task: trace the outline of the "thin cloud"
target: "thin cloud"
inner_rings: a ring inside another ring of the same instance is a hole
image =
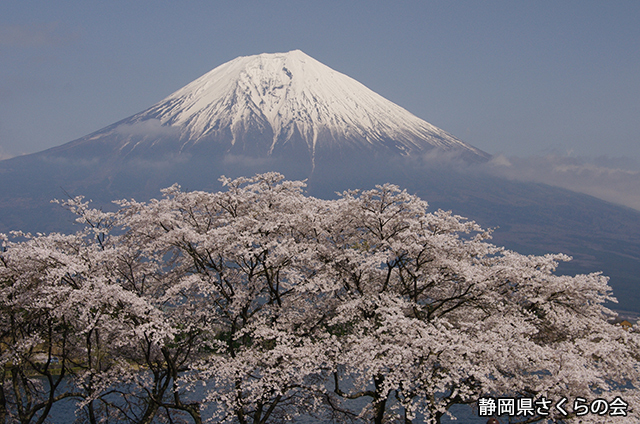
[[[77,38],[78,34],[64,28],[57,22],[51,22],[47,23],[35,23],[23,25],[0,25],[0,46],[13,47],[44,47],[65,44]]]
[[[180,136],[180,132],[178,128],[162,125],[161,121],[157,119],[149,119],[143,121],[132,123],[134,124],[123,124],[118,126],[115,130],[115,132],[121,135],[128,136],[155,137],[176,137]]]
[[[640,163],[628,158],[611,158],[602,156],[597,158],[560,156],[558,155],[534,156],[523,158],[497,155],[486,166],[490,173],[515,180],[537,182],[560,187],[590,195],[611,202],[624,205],[640,211]]]
[[[5,152],[2,148],[1,146],[0,148],[0,161],[3,160],[9,159],[13,157],[14,156],[10,154]]]

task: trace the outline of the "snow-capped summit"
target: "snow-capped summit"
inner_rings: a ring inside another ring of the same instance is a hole
[[[436,148],[447,151],[461,151],[484,159],[488,155],[419,118],[372,91],[357,81],[326,66],[299,50],[289,52],[239,57],[216,68],[170,95],[147,110],[123,121],[120,131],[155,119],[156,126],[166,130],[173,129],[180,140],[180,153],[197,146],[212,143],[226,152],[248,154],[253,156],[278,155],[285,151],[304,153],[314,163],[319,151],[337,152],[343,149],[369,150],[408,155],[424,152]],[[136,147],[128,143],[120,147],[126,152],[141,148],[148,143],[135,140]]]

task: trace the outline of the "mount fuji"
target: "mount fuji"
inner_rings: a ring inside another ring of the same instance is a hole
[[[619,308],[640,312],[640,213],[581,194],[541,184],[522,183],[494,177],[481,170],[491,155],[428,123],[348,77],[297,51],[240,57],[218,67],[141,112],[74,141],[41,152],[0,161],[0,233],[12,230],[39,231],[73,231],[73,217],[49,200],[82,194],[106,209],[112,200],[135,197],[139,201],[159,196],[159,190],[177,182],[186,190],[220,190],[219,176],[249,176],[260,172],[279,171],[289,179],[306,179],[309,194],[319,197],[336,197],[334,192],[392,182],[429,201],[434,210],[440,207],[475,220],[484,227],[495,227],[494,242],[525,253],[565,252],[576,259],[560,270],[571,273],[600,271],[610,276],[615,295],[621,300]]]
[[[108,154],[121,159],[175,157],[182,155],[231,155],[258,158],[285,158],[303,163],[312,171],[316,165],[331,157],[348,157],[354,154],[381,156],[417,156],[434,149],[458,153],[472,161],[485,161],[490,155],[465,143],[448,133],[428,123],[372,91],[352,78],[331,69],[300,51],[296,50],[287,53],[265,54],[237,58],[214,69],[144,111],[97,132],[54,149],[48,153],[88,156],[98,146],[102,147],[100,155]]]

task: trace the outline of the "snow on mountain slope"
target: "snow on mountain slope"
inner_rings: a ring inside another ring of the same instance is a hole
[[[424,121],[372,91],[353,79],[333,70],[300,51],[296,50],[287,53],[265,54],[237,58],[218,67],[177,91],[145,111],[131,118],[134,123],[156,118],[163,125],[179,130],[183,150],[209,139],[229,138],[229,150],[251,129],[269,136],[268,145],[259,150],[272,154],[287,144],[303,142],[313,161],[317,149],[361,148],[376,150],[383,147],[402,155],[424,152],[435,147],[447,151],[463,151],[482,158],[489,157],[486,153],[466,144],[442,130]]]

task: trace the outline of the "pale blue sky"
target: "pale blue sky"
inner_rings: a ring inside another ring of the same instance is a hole
[[[0,157],[30,153],[73,140],[140,111],[213,68],[238,56],[299,49],[325,64],[356,79],[425,120],[490,153],[523,156],[554,152],[582,156],[604,156],[640,159],[640,1],[262,1],[172,1],[10,0],[0,3]]]

